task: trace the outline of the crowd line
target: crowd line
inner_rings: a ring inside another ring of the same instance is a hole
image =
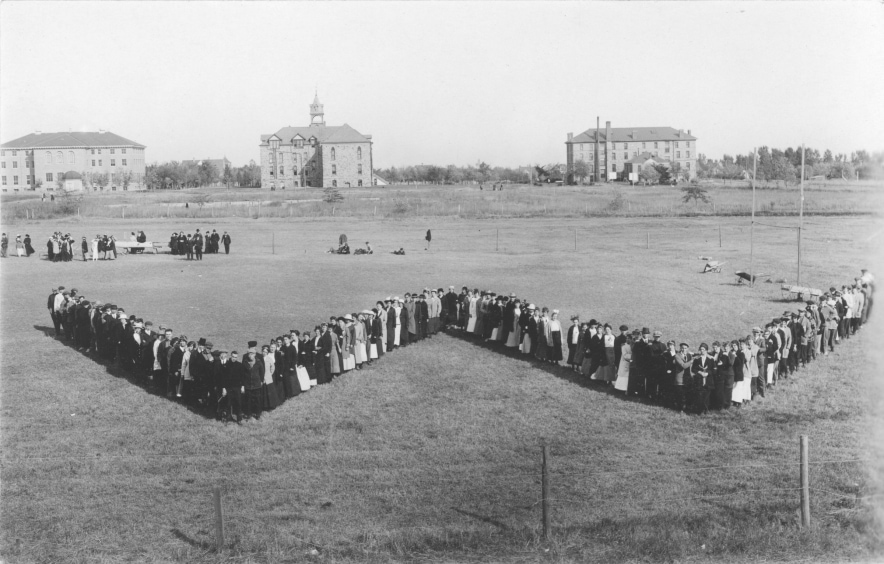
[[[616,336],[611,325],[593,319],[583,323],[575,314],[567,331],[562,327],[558,310],[538,307],[512,294],[502,296],[490,291],[429,289],[377,301],[374,308],[337,316],[302,331],[293,329],[260,345],[256,340],[249,341],[241,360],[238,351],[220,350],[204,338],[193,340],[162,324],[158,326],[115,305],[88,300],[75,289],[54,288],[47,303],[57,337],[70,341],[74,347],[104,362],[116,363],[143,385],[223,421],[259,420],[263,412],[348,372],[367,369],[388,353],[446,331],[483,342],[548,365],[566,365],[586,380],[683,411],[699,413],[745,405],[797,371],[861,329],[873,306],[874,276],[865,270],[851,283],[804,302],[801,310],[787,311],[741,339],[699,345],[695,353],[687,343],[663,342],[661,331],[632,330],[623,324]]]

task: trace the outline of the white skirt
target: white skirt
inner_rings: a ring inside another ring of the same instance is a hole
[[[401,326],[397,325],[395,328],[394,334],[394,338],[393,342],[394,346],[399,346],[400,344],[400,340]]]
[[[520,328],[517,327],[509,332],[507,340],[505,346],[510,347],[518,347],[520,338]]]
[[[343,367],[342,365],[343,370],[351,370],[355,368],[356,364],[354,355],[350,355],[343,359]]]
[[[311,387],[316,385],[316,380],[311,380],[307,371],[305,367],[301,366],[296,366],[296,376],[300,387],[302,391],[309,390]]]
[[[496,326],[492,331],[491,335],[489,340],[494,341],[496,341],[498,336],[499,330]]]
[[[368,360],[365,343],[357,343],[355,350],[355,355],[356,357],[355,362],[358,364],[364,363]]]
[[[375,344],[370,344],[370,348],[369,356],[371,360],[378,359],[377,345]]]
[[[523,339],[521,347],[521,352],[525,354],[530,354],[531,348],[531,340],[530,335],[526,333]]]
[[[615,389],[624,392],[628,390],[629,372],[628,363],[625,370],[621,367],[618,371],[617,378],[614,385]]]
[[[467,332],[474,332],[476,323],[476,317],[470,317],[467,327]]]

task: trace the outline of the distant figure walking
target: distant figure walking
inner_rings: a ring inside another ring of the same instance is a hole
[[[431,234],[431,230],[429,229],[428,228],[425,238],[427,242],[427,248],[424,250],[429,250],[431,243],[432,236]]]
[[[231,238],[227,232],[225,231],[221,239],[225,249],[225,254],[229,254],[229,250],[231,242]]]

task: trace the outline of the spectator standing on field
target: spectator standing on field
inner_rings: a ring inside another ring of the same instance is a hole
[[[0,257],[5,258],[7,257],[7,253],[9,244],[9,240],[7,234],[3,232],[1,240],[0,238]]]
[[[225,249],[225,254],[229,254],[229,250],[231,242],[231,238],[227,232],[225,231],[221,239]]]

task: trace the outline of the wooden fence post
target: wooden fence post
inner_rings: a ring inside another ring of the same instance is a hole
[[[549,487],[548,464],[549,453],[547,444],[542,447],[542,473],[541,477],[542,495],[541,501],[542,509],[542,518],[543,536],[544,540],[548,541],[550,537],[550,523],[549,500]]]
[[[219,487],[215,487],[213,492],[215,515],[216,537],[216,548],[218,552],[222,551],[224,547],[224,524],[223,509],[221,501],[221,491]]]
[[[721,249],[722,245],[722,237],[721,230],[721,226],[719,223],[718,227],[719,237],[719,246]]]
[[[646,248],[649,249],[649,240],[650,242],[649,230],[647,233],[647,239]]]
[[[809,487],[808,458],[808,437],[805,435],[800,435],[800,477],[801,499],[801,525],[806,528],[810,526],[810,510]]]

